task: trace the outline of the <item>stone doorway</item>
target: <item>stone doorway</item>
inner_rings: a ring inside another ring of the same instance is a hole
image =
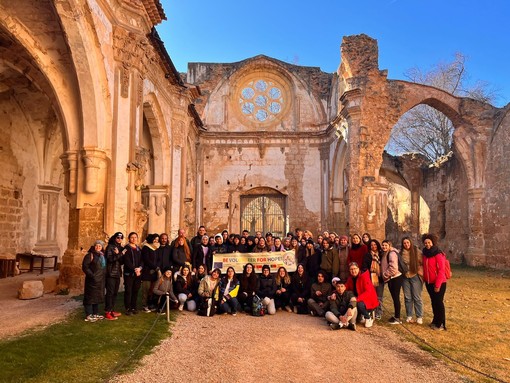
[[[284,237],[288,229],[288,224],[286,208],[286,196],[282,195],[264,195],[251,195],[241,196],[241,229],[249,230],[253,235],[257,230],[263,233],[270,232],[275,236]]]

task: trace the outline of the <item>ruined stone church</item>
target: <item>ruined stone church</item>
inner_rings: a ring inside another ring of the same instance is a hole
[[[263,55],[232,63],[189,63],[187,73],[178,73],[155,28],[166,17],[159,0],[26,0],[0,3],[0,237],[1,253],[15,254],[25,252],[59,255],[61,283],[72,288],[82,285],[81,260],[95,239],[104,239],[118,231],[135,231],[142,237],[151,232],[168,232],[173,236],[183,227],[191,237],[201,223],[212,233],[226,229],[233,232],[262,230],[282,234],[297,227],[343,233],[368,232],[378,239],[432,231],[440,234],[441,244],[453,262],[510,268],[510,257],[505,253],[510,236],[510,163],[508,159],[510,132],[510,106],[500,108],[470,99],[457,97],[432,87],[388,78],[388,71],[379,69],[377,41],[365,35],[343,37],[337,73],[326,73],[317,68],[289,64]],[[404,113],[423,103],[444,113],[455,125],[453,157],[439,168],[429,168],[414,154],[394,158],[383,152],[393,127]]]

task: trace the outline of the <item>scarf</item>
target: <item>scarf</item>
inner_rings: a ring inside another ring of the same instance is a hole
[[[436,245],[433,245],[430,249],[424,248],[423,250],[423,254],[426,258],[430,258],[433,257],[442,252]]]
[[[371,252],[372,259],[370,269],[371,276],[371,280],[375,288],[379,285],[380,267],[380,260],[379,253],[375,253],[375,254]]]

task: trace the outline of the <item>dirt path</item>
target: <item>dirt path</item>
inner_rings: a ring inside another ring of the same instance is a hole
[[[370,329],[359,326],[356,332],[347,330],[331,331],[322,318],[279,312],[275,315],[258,318],[240,314],[236,317],[228,316],[219,316],[204,318],[191,313],[180,314],[172,331],[172,337],[165,340],[154,352],[143,359],[142,364],[134,373],[116,378],[114,382],[264,382],[393,382],[462,382],[461,378],[448,370],[446,366],[413,344],[404,342],[388,329],[375,325]]]
[[[81,302],[75,300],[70,296],[63,296],[52,293],[46,294],[39,298],[30,300],[21,300],[17,299],[17,290],[24,280],[39,280],[45,276],[58,275],[58,271],[51,271],[43,274],[43,276],[33,273],[26,273],[13,277],[0,279],[0,302],[1,306],[0,315],[0,339],[4,339],[21,334],[25,331],[45,327],[50,324],[61,321],[71,312],[76,308],[81,306]]]

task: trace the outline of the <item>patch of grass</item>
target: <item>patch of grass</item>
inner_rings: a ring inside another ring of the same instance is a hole
[[[107,380],[114,372],[123,373],[133,370],[138,364],[141,357],[147,354],[166,337],[170,336],[169,327],[165,316],[143,313],[133,316],[122,316],[116,321],[104,320],[92,323],[85,322],[82,308],[72,314],[66,321],[51,326],[41,331],[33,332],[11,340],[0,342],[0,382],[27,382],[48,383],[77,381],[82,382],[98,382]],[[116,371],[117,367],[130,357],[155,322],[154,327],[141,346],[124,367]]]
[[[428,328],[432,316],[430,300],[425,287],[423,291],[424,311],[424,326],[403,324],[421,339],[451,357],[475,369],[486,373],[503,381],[510,382],[510,333],[510,271],[452,265],[453,277],[448,282],[445,298],[446,318],[447,331],[434,331]],[[458,365],[441,356],[436,352],[430,352],[436,356],[442,358],[458,372],[471,378],[477,382],[493,381]],[[430,347],[425,345],[399,326],[389,326],[417,344],[423,349],[430,351]],[[386,289],[385,294],[385,306],[386,310],[385,319],[393,314],[393,308],[390,295]],[[403,295],[401,296],[402,310],[401,316],[405,319],[405,309]]]

